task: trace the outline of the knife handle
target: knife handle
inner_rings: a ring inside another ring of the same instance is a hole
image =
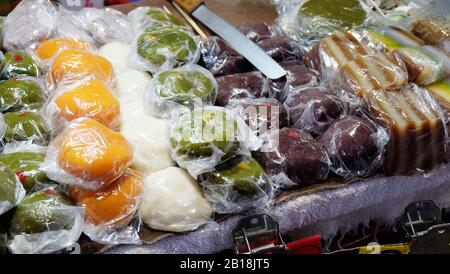
[[[173,2],[177,3],[184,11],[190,14],[191,13],[199,6],[204,2],[201,0],[173,0]]]

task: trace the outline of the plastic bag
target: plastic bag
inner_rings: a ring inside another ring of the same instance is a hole
[[[96,190],[113,182],[120,177],[131,163],[133,152],[133,148],[125,139],[122,135],[114,131],[95,121],[85,118],[81,118],[73,121],[51,142],[47,150],[47,155],[44,163],[41,168],[47,175],[52,180],[61,184],[74,185],[84,189]]]
[[[255,135],[259,136],[269,130],[282,128],[287,126],[289,119],[287,111],[280,102],[272,98],[248,99],[237,99],[229,101],[227,108],[238,114],[255,134]]]
[[[212,209],[210,204],[204,197],[200,188],[197,183],[185,170],[175,167],[170,167],[151,174],[144,178],[144,187],[143,198],[139,212],[142,221],[148,226],[153,229],[174,232],[183,232],[195,230],[207,222],[211,217],[212,213]]]
[[[6,124],[6,128],[5,133],[3,137],[3,143],[14,143],[18,142],[25,143],[30,143],[40,145],[46,145],[50,138],[50,130],[48,124],[40,114],[36,112],[26,111],[21,111],[19,112],[13,112],[5,113],[3,117]]]
[[[48,39],[54,32],[56,22],[57,12],[51,1],[45,0],[26,0],[20,2],[13,11],[10,12],[3,22],[3,48],[9,50],[24,49],[30,45]]]
[[[252,98],[256,98],[265,97],[270,94],[269,88],[270,89],[268,80],[259,72],[248,72],[222,76],[216,78],[218,86],[217,98],[216,99],[216,105],[221,106],[226,106],[229,100],[235,99]]]
[[[252,64],[247,61],[244,57],[239,54],[227,44],[227,42],[222,39],[218,37],[209,37],[200,43],[201,49],[201,53],[202,57],[201,64],[212,73],[215,77],[220,76],[247,72],[256,70],[255,69]]]
[[[251,150],[257,150],[261,144],[260,141],[248,127],[242,119],[234,113],[224,108],[218,107],[204,107],[202,108],[197,108],[191,112],[183,115],[174,122],[170,130],[170,144],[172,152],[172,157],[180,167],[187,169],[191,175],[195,178],[200,174],[209,171],[217,165],[240,154],[249,154]]]
[[[2,163],[0,163],[0,215],[8,211],[19,204],[25,196],[26,192],[19,179],[15,173],[10,169]]]
[[[29,110],[37,110],[43,105],[46,98],[47,93],[44,85],[40,80],[36,78],[26,77],[18,77],[9,79],[0,83],[0,113],[9,112]]]
[[[56,37],[30,46],[28,50],[32,52],[33,57],[40,62],[43,67],[47,67],[51,63],[52,59],[60,53],[65,50],[77,50],[81,51],[92,52],[95,50],[95,46],[83,39],[70,37]]]
[[[204,194],[206,198],[212,205],[213,211],[222,214],[236,213],[251,210],[263,210],[269,203],[273,195],[273,191],[271,182],[269,178],[265,173],[262,167],[252,157],[244,156],[241,158],[216,167],[208,173],[204,173],[199,176],[199,182],[203,189]]]
[[[114,68],[114,70],[117,74],[127,69],[127,59],[129,54],[131,50],[131,45],[127,44],[115,41],[117,42],[111,42],[104,45],[98,50],[98,54],[103,57],[110,61]]]
[[[115,78],[113,66],[108,60],[99,55],[87,52],[76,50],[65,50],[54,58],[47,75],[47,82],[49,87],[53,89],[61,83],[68,84],[82,80],[93,79],[101,81],[110,87],[114,86]]]
[[[410,20],[411,21],[410,26],[411,29],[414,34],[423,40],[428,44],[437,44],[445,41],[450,38],[450,9],[449,4],[447,0],[437,0],[424,7],[420,9],[420,11],[412,16]]]
[[[300,44],[291,38],[287,36],[275,36],[262,40],[256,44],[262,49],[277,62],[294,61],[301,61],[305,52],[301,48]]]
[[[197,65],[187,65],[182,67],[170,70],[160,72],[154,76],[150,83],[149,89],[146,93],[146,99],[150,106],[149,111],[154,116],[165,118],[175,117],[197,107],[208,105],[213,105],[215,101],[217,92],[217,83],[215,79],[209,71]]]
[[[282,128],[284,129],[276,129],[269,131],[261,136],[263,144],[259,150],[252,153],[253,157],[260,163],[267,173],[272,179],[277,189],[281,190],[293,186],[298,186],[305,187],[321,181],[327,178],[330,168],[330,161],[325,150],[319,142],[315,140],[312,136],[300,130],[296,129]]]
[[[149,115],[135,113],[123,115],[120,132],[124,137],[134,148],[133,159],[131,165],[132,168],[146,174],[159,171],[175,164],[172,159],[169,143],[169,123],[165,120],[159,119]]]
[[[1,70],[0,74],[2,79],[7,79],[18,76],[22,75],[24,76],[39,77],[42,75],[42,71],[40,67],[34,59],[28,54],[24,51],[19,50],[9,51],[9,52],[5,53],[4,58],[2,61]]]
[[[43,115],[50,125],[54,133],[60,132],[64,127],[72,121],[78,118],[88,118],[96,121],[110,128],[118,128],[120,121],[120,103],[109,88],[100,81],[93,79],[77,82],[67,85],[60,85],[57,90],[53,93],[52,97],[45,105],[42,110]]]
[[[119,99],[121,103],[122,113],[123,115],[132,114],[128,111],[125,111],[124,102],[139,103],[143,106],[138,108],[142,110],[144,105],[146,105],[144,101],[145,96],[145,92],[149,89],[151,78],[148,73],[132,69],[125,69],[117,74],[117,85],[116,92]],[[133,112],[138,111],[135,109],[129,109]],[[142,113],[146,113],[144,110]]]
[[[139,220],[134,220],[136,213],[141,201],[142,190],[142,178],[140,174],[128,168],[120,178],[108,185],[100,189],[94,191],[90,190],[85,190],[74,187],[69,188],[70,195],[78,205],[85,209],[86,224],[83,232],[94,241],[106,244],[139,244],[140,242],[138,233],[140,225]]]
[[[320,136],[335,120],[344,116],[347,111],[347,105],[338,97],[330,91],[322,88],[306,88],[295,93],[291,93],[284,103],[285,108],[289,114],[289,120],[292,128],[296,128],[315,136]]]
[[[153,7],[138,7],[128,13],[128,17],[129,17],[135,32],[138,33],[145,29],[154,28],[165,27],[184,28],[188,30],[191,28],[183,23],[184,22],[167,11],[165,9]]]
[[[50,253],[66,248],[76,242],[82,233],[84,212],[83,208],[73,206],[69,198],[55,186],[45,188],[27,195],[17,208],[11,222],[10,232],[11,238],[8,244],[8,247],[12,253],[23,254]]]
[[[390,134],[390,141],[387,146],[386,151],[386,159],[384,167],[385,174],[407,174],[419,171],[430,170],[444,162],[445,162],[446,141],[447,136],[445,124],[446,120],[442,111],[438,104],[430,95],[427,91],[413,84],[409,84],[399,91],[374,91],[369,94],[366,99],[372,116],[376,118],[379,123],[384,126]]]
[[[135,40],[129,57],[132,64],[138,69],[148,71],[153,74],[157,72],[174,68],[187,64],[194,64],[198,62],[200,55],[199,38],[189,32],[179,28],[167,27],[162,27],[160,28],[148,29],[139,34]]]
[[[24,187],[27,192],[35,190],[39,185],[46,184],[50,182],[46,174],[41,171],[40,168],[45,159],[45,152],[47,148],[32,144],[7,144],[2,154],[0,154],[0,163],[6,166],[17,175],[20,182]]]
[[[381,51],[387,51],[391,52],[397,49],[408,47],[414,47],[421,46],[426,43],[408,31],[398,27],[388,26],[390,27],[378,26],[372,26],[358,31],[361,36],[360,38],[362,43],[366,45],[370,48],[376,48]]]
[[[280,36],[283,34],[281,29],[280,27],[276,25],[263,22],[244,22],[238,26],[238,30],[239,30],[244,34],[251,40],[254,42],[258,42],[275,36]]]

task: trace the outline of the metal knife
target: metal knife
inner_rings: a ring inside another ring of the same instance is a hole
[[[238,30],[219,16],[207,8],[201,0],[172,0],[177,4],[186,12],[198,20],[214,32],[223,39],[230,44],[230,46],[243,56],[266,76],[271,79],[277,79],[286,75],[286,71],[274,60],[270,56]]]

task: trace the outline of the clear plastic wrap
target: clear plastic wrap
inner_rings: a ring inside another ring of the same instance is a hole
[[[36,110],[40,108],[44,103],[46,98],[46,93],[44,84],[40,80],[36,78],[26,77],[17,77],[6,80],[0,83],[0,113],[9,112],[29,110]]]
[[[152,7],[139,7],[127,13],[129,17],[135,32],[138,33],[143,30],[148,28],[169,27],[182,28],[189,29],[189,27],[180,19],[176,17],[164,9],[160,8]]]
[[[421,47],[421,50],[423,50],[427,56],[431,57],[434,60],[439,60],[437,61],[440,65],[441,61],[443,66],[443,71],[441,76],[444,78],[449,78],[450,76],[450,48],[446,49],[444,45],[438,46],[434,46],[426,45]],[[450,40],[449,38],[448,43],[450,46]]]
[[[179,28],[167,27],[160,27],[162,28],[147,29],[140,33],[135,40],[130,55],[130,61],[137,69],[148,71],[153,74],[157,72],[174,68],[187,64],[194,64],[198,62],[200,55],[199,38],[187,31]]]
[[[39,145],[46,145],[50,138],[50,129],[47,123],[43,117],[37,112],[25,111],[21,111],[19,112],[13,112],[5,113],[3,117],[6,124],[6,130],[3,139],[3,143],[14,143],[18,142],[31,143]]]
[[[39,60],[45,65],[61,52],[65,50],[76,50],[92,52],[95,48],[93,45],[83,39],[70,37],[59,37],[50,39],[31,46],[31,50],[33,50],[36,57]]]
[[[198,183],[183,169],[176,167],[170,167],[151,174],[144,178],[144,188],[143,197],[139,213],[142,220],[146,225],[153,229],[174,232],[184,232],[194,230],[206,223],[211,217],[212,213],[212,209],[210,204],[204,197]]]
[[[378,48],[382,51],[386,50],[390,52],[394,51],[394,50],[406,47],[414,47],[421,46],[426,43],[411,33],[401,28],[392,26],[387,27],[381,26],[373,26],[366,28],[359,31],[361,35],[361,42],[367,45]]]
[[[252,153],[253,157],[260,163],[267,173],[272,179],[277,189],[284,189],[293,186],[299,186],[303,187],[311,185],[327,178],[330,168],[330,162],[326,152],[322,145],[310,135],[300,130],[296,129],[283,128],[269,131],[260,137],[264,142],[260,150]]]
[[[255,134],[259,136],[269,130],[282,128],[287,126],[289,121],[288,113],[282,104],[275,99],[271,98],[247,99],[240,99],[230,100],[227,106],[227,108],[238,114],[246,123]]]
[[[2,163],[0,163],[0,215],[3,214],[19,204],[25,196],[26,192],[19,179],[17,175],[10,169]]]
[[[62,184],[73,185],[78,187],[92,190],[96,190],[113,182],[120,177],[131,163],[133,152],[133,148],[125,139],[122,135],[114,131],[95,121],[85,118],[81,118],[73,121],[51,142],[47,150],[47,155],[44,163],[41,168],[47,175],[52,180]]]
[[[46,184],[50,181],[44,172],[41,171],[40,168],[44,161],[46,148],[32,144],[7,144],[2,154],[0,154],[0,162],[16,174],[20,182],[27,192],[34,191],[42,184]]]
[[[316,41],[336,31],[348,30],[363,25],[368,18],[371,9],[362,1],[356,0],[272,0],[277,6],[279,15],[278,24],[282,27],[283,31],[291,36],[298,41],[307,46],[311,45]]]
[[[25,76],[38,77],[42,76],[42,71],[37,62],[28,54],[24,51],[19,50],[10,51],[4,54],[4,58],[2,61],[0,74],[1,78],[6,79],[22,75]]]
[[[380,124],[384,126],[390,134],[390,140],[387,146],[386,157],[384,168],[385,173],[394,175],[412,173],[416,171],[430,170],[442,163],[445,162],[446,138],[445,118],[440,107],[427,91],[413,84],[409,84],[399,91],[374,91],[369,94],[366,99],[372,116],[376,118]]]
[[[244,34],[251,40],[254,42],[258,42],[265,39],[276,36],[280,36],[283,34],[281,28],[277,25],[267,23],[263,22],[244,22],[238,26],[238,30],[239,30]]]
[[[113,66],[116,73],[117,74],[127,69],[127,59],[129,54],[131,50],[131,45],[120,42],[114,41],[116,42],[111,42],[104,45],[98,50],[98,54],[106,59],[111,62]]]
[[[74,187],[70,187],[69,193],[72,198],[77,204],[85,209],[85,224],[84,232],[91,240],[106,244],[139,244],[140,242],[138,233],[140,226],[139,220],[134,219],[141,201],[141,197],[143,189],[141,175],[135,171],[127,169],[120,178],[108,185],[95,191],[82,189]]]
[[[301,61],[303,57],[304,53],[299,43],[287,36],[273,36],[275,37],[270,37],[261,41],[256,44],[262,49],[277,62],[283,62],[291,60],[296,61]]]
[[[9,242],[8,247],[12,253],[23,254],[50,253],[63,249],[71,245],[77,241],[81,234],[83,227],[84,210],[80,207],[73,206],[68,197],[54,186],[45,188],[27,195],[17,208],[11,222],[10,233],[11,237]]]
[[[117,10],[109,8],[102,9],[92,8],[84,8],[77,11],[71,11],[63,9],[60,6],[56,30],[58,36],[74,37],[83,39],[97,46],[100,46],[110,42],[117,41],[129,44],[131,43],[134,36],[133,31],[131,31],[131,23],[126,15]]]
[[[295,93],[291,93],[285,101],[284,105],[289,115],[289,121],[292,128],[296,128],[315,136],[319,136],[336,120],[344,116],[347,111],[347,105],[337,96],[329,90],[322,88],[306,88]]]
[[[146,99],[149,105],[149,113],[155,116],[165,118],[175,117],[197,107],[201,107],[205,105],[213,105],[216,99],[217,89],[217,83],[215,79],[209,71],[197,65],[187,65],[182,67],[157,73],[150,82],[149,88],[146,94]]]
[[[243,156],[242,158],[232,161],[220,166],[216,166],[212,171],[199,175],[199,181],[206,199],[212,204],[213,211],[218,213],[225,214],[237,213],[249,210],[253,210],[257,211],[262,210],[269,204],[273,196],[273,188],[270,180],[259,163],[249,156]]]
[[[384,154],[386,146],[389,140],[389,136],[385,129],[377,124],[361,109],[357,109],[352,114],[334,122],[322,135],[319,140],[327,152],[331,161],[331,170],[336,174],[346,178],[357,177],[367,177],[375,173],[384,164]]]
[[[239,154],[249,154],[251,150],[255,150],[259,148],[261,142],[238,115],[222,107],[205,107],[201,108],[197,108],[191,112],[183,115],[174,122],[170,130],[170,144],[172,152],[172,157],[180,167],[187,169],[191,175],[195,178],[200,174],[207,172],[219,164]]]
[[[54,88],[61,83],[67,84],[69,83],[89,79],[87,78],[98,80],[103,82],[110,87],[114,85],[115,78],[113,66],[108,60],[99,55],[77,50],[65,50],[54,58],[47,75],[47,80],[49,88]]]
[[[3,22],[3,48],[9,50],[24,49],[30,45],[48,39],[54,32],[57,15],[57,10],[49,0],[26,0],[20,2],[13,11],[10,12]]]
[[[134,152],[131,167],[134,169],[146,174],[158,171],[175,165],[171,157],[171,153],[169,143],[169,124],[167,120],[159,119],[149,115],[136,113],[132,114],[123,115],[120,132],[125,138],[134,148]]]
[[[428,44],[437,44],[442,42],[450,38],[450,6],[447,0],[437,0],[424,7],[410,19],[411,22],[410,27],[413,33],[417,36],[423,40]]]
[[[84,117],[94,120],[110,128],[118,128],[120,121],[120,104],[109,88],[100,81],[93,79],[77,82],[67,85],[60,85],[42,109],[43,115],[50,125],[53,132],[60,132],[67,124],[76,119]]]
[[[214,36],[210,37],[200,43],[202,59],[201,61],[203,66],[209,70],[215,77],[220,76],[247,72],[255,70],[252,64],[250,63],[242,56],[229,46],[227,42],[222,39]]]
[[[145,93],[149,88],[151,78],[149,74],[145,72],[133,69],[125,69],[117,74],[117,85],[116,92],[121,104],[122,111],[123,115],[129,114],[129,111],[125,111],[124,102],[138,103],[142,105],[139,109],[143,109],[146,104],[144,100]],[[137,109],[128,109],[136,113]],[[145,111],[140,112],[145,114]]]
[[[240,73],[222,76],[216,78],[218,86],[217,96],[216,101],[216,105],[221,106],[226,106],[229,100],[235,99],[252,98],[256,98],[265,97],[269,95],[270,91],[269,81],[259,72],[249,72],[247,73]]]

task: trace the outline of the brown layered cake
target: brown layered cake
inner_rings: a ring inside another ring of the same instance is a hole
[[[436,44],[444,41],[450,38],[450,13],[446,13],[448,14],[444,14],[436,16],[430,16],[417,19],[416,21],[412,23],[411,27],[414,34],[425,41],[428,44]]]
[[[430,170],[445,161],[445,141],[446,141],[444,120],[440,109],[436,102],[428,92],[414,85],[410,85],[401,91],[374,91],[366,94],[366,98],[369,105],[369,109],[372,115],[378,119],[378,121],[390,131],[390,140],[387,149],[386,159],[384,169],[387,174],[407,174],[419,170]]]

